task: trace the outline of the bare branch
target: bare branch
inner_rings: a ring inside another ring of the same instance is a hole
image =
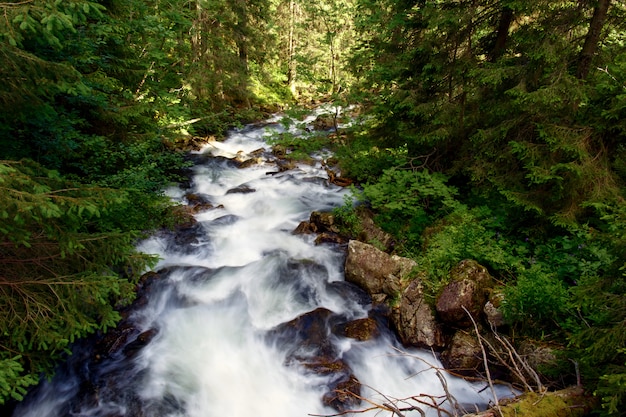
[[[487,356],[479,330],[475,320],[471,314],[466,308],[465,306],[462,306],[463,309],[469,317],[473,324],[476,333],[478,337],[478,341],[481,349],[486,374],[488,383],[492,393],[493,399],[494,397],[495,406],[498,411],[499,415],[502,415],[502,411],[500,407],[499,402],[493,383],[490,373],[488,361]]]

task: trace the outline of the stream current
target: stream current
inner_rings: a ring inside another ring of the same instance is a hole
[[[212,142],[194,156],[196,161],[189,189],[174,187],[167,191],[171,198],[184,204],[189,193],[205,197],[215,207],[197,213],[196,238],[191,240],[161,233],[141,243],[139,250],[162,257],[156,269],[161,271],[150,290],[148,301],[129,316],[136,334],[153,330],[156,335],[134,355],[115,354],[95,361],[89,347],[78,348],[50,382],[44,381],[15,410],[13,417],[144,417],[299,417],[338,413],[322,401],[337,374],[311,371],[302,359],[317,348],[306,341],[297,344],[291,331],[272,338],[285,324],[323,307],[345,322],[367,317],[373,307],[360,290],[343,281],[344,246],[333,244],[314,244],[315,235],[295,235],[291,232],[314,211],[326,211],[343,204],[346,190],[330,184],[320,158],[315,165],[302,164],[279,174],[275,162],[268,161],[237,169],[228,159],[264,148],[272,159],[266,140],[269,131],[282,131],[278,116],[262,126],[250,126],[231,132],[224,142]],[[415,395],[428,402],[435,398],[440,407],[452,410],[451,401],[445,401],[446,391],[470,412],[489,403],[490,394],[484,383],[472,383],[445,375],[445,385],[432,367],[441,365],[430,351],[402,348],[392,332],[384,329],[376,339],[361,341],[336,334],[327,329],[327,350],[345,364],[361,385],[360,396],[376,404],[389,404],[406,409],[417,405],[430,416],[438,411],[415,401]],[[404,416],[421,416],[420,410],[404,410]],[[370,408],[372,404],[363,400],[354,410]],[[304,123],[315,119],[314,113]],[[365,413],[372,416],[381,410]],[[131,345],[133,337],[124,342]]]

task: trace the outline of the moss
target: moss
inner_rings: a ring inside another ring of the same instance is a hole
[[[569,389],[541,394],[535,393],[526,393],[509,403],[500,406],[503,417],[568,417],[585,416],[590,412],[594,404],[593,398],[585,395],[580,388],[571,388]]]

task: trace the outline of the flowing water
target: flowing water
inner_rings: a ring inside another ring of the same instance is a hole
[[[291,232],[315,210],[327,211],[342,204],[346,190],[329,184],[321,162],[278,173],[275,163],[268,161],[238,170],[228,159],[262,148],[270,149],[265,140],[268,130],[282,130],[276,122],[263,127],[248,127],[231,133],[225,142],[213,142],[197,154],[190,189],[173,188],[167,191],[173,199],[184,204],[189,193],[205,197],[215,208],[199,211],[193,240],[162,233],[142,243],[139,249],[162,256],[157,269],[162,271],[151,285],[148,301],[130,315],[134,336],[123,342],[131,345],[138,333],[155,330],[151,341],[132,355],[122,348],[105,358],[97,357],[87,348],[79,348],[51,382],[45,382],[16,409],[13,417],[98,416],[219,417],[295,417],[338,413],[322,401],[339,374],[311,371],[306,358],[319,353],[321,345],[298,340],[300,333],[284,325],[310,312],[329,311],[323,349],[338,359],[361,384],[361,396],[377,404],[395,404],[400,408],[418,406],[433,416],[437,411],[415,401],[437,398],[444,408],[451,408],[451,401],[445,401],[446,391],[472,411],[475,403],[483,407],[490,399],[484,384],[473,384],[447,376],[444,384],[434,368],[440,362],[428,351],[402,349],[391,332],[385,329],[375,340],[360,341],[332,333],[329,324],[368,317],[372,307],[366,296],[343,281],[344,248],[339,245],[314,245],[314,235],[295,235]],[[361,410],[373,405],[365,400],[352,408]],[[408,411],[402,414],[420,416],[420,411]]]

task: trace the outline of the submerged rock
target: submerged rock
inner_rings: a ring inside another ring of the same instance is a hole
[[[186,200],[193,213],[197,213],[201,211],[210,209],[214,207],[210,200],[209,196],[204,194],[190,193],[185,194],[185,200]]]
[[[341,412],[356,406],[360,403],[360,384],[349,366],[343,360],[339,351],[331,341],[331,329],[341,318],[331,311],[324,308],[317,308],[277,327],[268,334],[269,341],[287,349],[287,355],[285,361],[287,366],[300,366],[305,371],[324,377],[323,385],[325,389],[322,400],[325,404]]]
[[[240,186],[230,189],[225,193],[228,194],[246,194],[256,192],[256,189],[253,188],[248,185],[244,184],[240,185]]]

